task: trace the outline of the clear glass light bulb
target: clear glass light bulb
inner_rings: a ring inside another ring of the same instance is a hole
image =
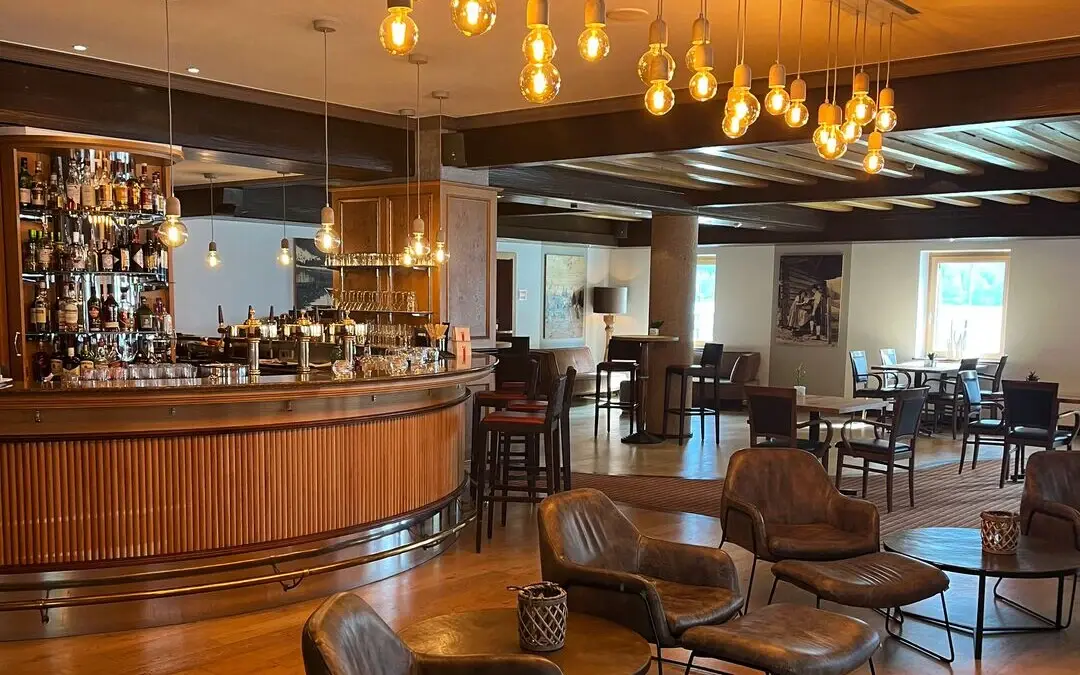
[[[175,248],[183,245],[188,239],[188,230],[186,226],[180,219],[167,216],[165,221],[160,225],[156,233],[157,237],[161,243],[170,248]]]
[[[419,257],[423,256],[425,254],[427,247],[424,241],[422,233],[417,232],[412,234],[412,240],[410,245],[414,256]]]
[[[862,137],[862,126],[856,121],[852,119],[847,119],[840,127],[840,134],[845,143],[849,144],[857,142]]]
[[[292,264],[292,259],[291,254],[287,246],[283,246],[280,250],[277,257],[277,261],[280,265],[284,266],[288,266]]]
[[[206,263],[209,268],[213,269],[220,265],[221,261],[217,251],[212,249],[207,252],[206,258]]]
[[[884,107],[878,110],[875,120],[875,126],[876,130],[884,133],[892,131],[897,126],[898,120],[897,116],[893,108],[889,107]]]
[[[822,123],[818,125],[812,135],[812,141],[816,148],[820,148],[825,144],[830,132],[830,125]]]
[[[711,70],[699,70],[694,73],[690,80],[689,87],[691,95],[695,100],[703,102],[710,100],[716,96],[718,84],[715,76]]]
[[[418,41],[419,33],[417,24],[410,15],[412,8],[404,7],[389,8],[388,13],[381,23],[379,29],[379,35],[380,43],[387,52],[393,55],[407,55],[414,49]]]
[[[436,264],[442,264],[447,260],[447,255],[444,242],[438,241],[440,242],[436,242],[436,247],[433,256]]]
[[[519,89],[526,100],[532,103],[540,104],[549,102],[555,98],[561,86],[561,76],[557,68],[551,63],[542,63],[538,64],[530,63],[523,68],[519,80]]]
[[[749,126],[746,122],[744,118],[736,118],[729,115],[725,115],[722,125],[722,130],[725,135],[733,139],[739,138],[745,134]]]
[[[873,150],[864,156],[863,163],[864,170],[870,174],[876,174],[883,170],[885,166],[885,160],[881,151],[877,150]]]
[[[332,225],[324,225],[317,233],[315,239],[315,243],[318,250],[324,253],[332,253],[336,252],[341,243],[340,237],[334,231]]]
[[[725,109],[725,114],[734,117],[746,119],[748,126],[756,121],[760,114],[760,103],[754,94],[750,91],[748,87],[732,87],[729,93]]]
[[[413,263],[413,258],[410,246],[406,246],[405,250],[401,258],[402,265],[407,266],[411,266]]]
[[[674,93],[665,81],[657,81],[651,85],[645,96],[645,107],[651,114],[659,116],[667,113],[674,107]]]
[[[550,62],[554,58],[557,48],[554,38],[549,27],[545,25],[538,25],[530,30],[523,42],[522,51],[529,63],[537,64]]]
[[[601,60],[609,54],[610,50],[610,40],[602,25],[586,27],[584,31],[580,34],[578,41],[578,46],[579,52],[583,59],[589,62],[596,62]]]
[[[481,35],[489,31],[495,24],[497,13],[497,3],[493,0],[451,0],[450,6],[452,22],[459,31],[469,37]]]
[[[767,111],[772,115],[777,116],[786,113],[791,104],[790,97],[788,93],[782,85],[776,87],[772,87],[765,97],[765,106]]]
[[[844,141],[837,125],[829,125],[830,127],[822,145],[817,147],[819,155],[824,159],[831,161],[839,159],[846,153],[847,145]]]
[[[874,120],[877,110],[876,102],[866,93],[854,95],[845,105],[845,114],[847,119],[851,119],[857,122],[860,126],[864,126]]]
[[[649,70],[651,61],[658,58],[667,60],[666,71],[669,75],[668,83],[674,75],[676,66],[675,61],[669,52],[658,44],[652,44],[649,48],[639,59],[637,66],[637,73],[640,80],[647,86],[651,86],[652,82],[649,78]]]
[[[800,128],[808,122],[809,118],[809,112],[803,101],[793,101],[785,113],[785,123],[791,128]]]

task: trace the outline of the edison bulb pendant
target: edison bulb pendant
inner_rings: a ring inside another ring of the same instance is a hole
[[[329,254],[337,252],[341,242],[340,238],[334,230],[332,225],[324,225],[317,233],[315,239],[316,248],[323,253]]]
[[[391,7],[381,23],[379,29],[379,35],[380,43],[387,52],[393,55],[400,56],[409,54],[415,47],[418,41],[419,33],[417,24],[410,15],[412,10],[408,7]]]
[[[217,248],[216,242],[212,241],[208,245],[208,250],[205,261],[207,266],[212,269],[220,265],[221,261]]]
[[[461,33],[468,37],[481,35],[489,31],[495,24],[497,12],[497,5],[495,0],[451,0],[450,6],[452,22]]]
[[[885,133],[894,130],[898,122],[897,116],[893,108],[889,107],[883,107],[879,109],[875,118],[875,127],[877,131]]]
[[[709,70],[699,70],[690,78],[689,88],[691,96],[696,100],[702,102],[710,100],[716,96],[718,85],[715,75]]]
[[[670,111],[674,105],[674,93],[666,82],[659,81],[652,84],[645,95],[645,108],[652,114],[658,116],[663,115]]]
[[[840,127],[840,133],[845,143],[849,144],[857,142],[862,137],[862,126],[856,121],[852,119],[847,119]]]
[[[877,106],[871,97],[866,94],[857,94],[845,104],[845,114],[847,119],[851,119],[858,123],[860,126],[864,126],[874,120],[877,110]]]
[[[650,45],[650,47],[639,59],[637,66],[637,73],[640,80],[647,86],[652,86],[652,80],[649,79],[652,60],[657,59],[663,59],[667,61],[666,66],[663,66],[665,72],[669,74],[669,83],[675,72],[676,65],[674,59],[668,51],[659,45]],[[651,72],[659,72],[658,68]]]
[[[772,87],[765,97],[765,109],[772,115],[777,116],[785,114],[789,108],[791,104],[790,96],[783,86]]]
[[[824,143],[816,148],[821,158],[831,161],[839,159],[846,153],[847,145],[844,141],[840,131],[835,125],[831,125],[826,135]]]
[[[735,139],[739,138],[745,134],[749,126],[746,122],[744,118],[736,118],[725,114],[722,125],[722,130],[724,134],[730,138]]]
[[[282,238],[280,248],[277,258],[278,263],[283,266],[289,266],[292,262],[292,257],[290,252],[288,239]]]
[[[784,117],[786,125],[792,128],[801,128],[809,121],[809,112],[803,101],[793,101],[786,112]]]
[[[864,170],[870,174],[876,174],[883,170],[885,166],[885,160],[881,151],[877,150],[871,152],[864,156],[863,163]]]
[[[522,94],[527,101],[537,104],[541,104],[549,102],[555,98],[561,86],[561,76],[557,68],[551,63],[529,63],[522,69],[519,81],[519,87]]]
[[[537,25],[530,30],[523,42],[522,51],[529,63],[537,64],[550,62],[554,58],[557,48],[554,38],[549,27],[545,25]]]
[[[589,26],[580,35],[578,41],[578,46],[579,52],[583,59],[589,62],[596,62],[601,60],[609,54],[610,50],[610,41],[606,32],[602,26]]]
[[[816,148],[822,147],[826,142],[830,133],[830,125],[822,123],[819,123],[812,135],[812,141]]]
[[[758,118],[760,114],[760,103],[754,94],[750,92],[749,88],[739,87],[731,87],[725,109],[725,114],[732,117],[745,119],[748,126],[754,123]]]

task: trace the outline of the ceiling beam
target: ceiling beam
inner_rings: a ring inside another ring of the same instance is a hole
[[[1031,200],[1029,195],[1021,193],[987,193],[980,195],[982,199],[999,203],[1013,205],[1024,205],[1030,203]]]
[[[883,200],[851,200],[849,201],[841,201],[836,203],[843,205],[848,205],[856,208],[879,211],[888,211],[893,209],[893,204]]]
[[[731,151],[731,156],[750,162],[771,166],[779,166],[811,175],[839,181],[854,181],[862,178],[867,174],[815,159],[790,155],[780,151],[787,148],[768,149],[747,147]]]
[[[1066,203],[1070,204],[1080,202],[1080,193],[1069,190],[1038,190],[1036,191],[1031,191],[1030,194],[1036,196],[1046,199],[1062,203]]]
[[[887,163],[898,162],[906,165],[909,164],[953,174],[983,174],[983,169],[979,164],[947,154],[920,147],[902,140],[905,136],[901,133],[895,137],[891,135],[883,142],[883,152]],[[864,145],[866,141],[860,139],[859,144]]]
[[[804,208],[830,212],[850,212],[854,210],[854,206],[849,203],[835,202],[798,202],[794,205]]]
[[[866,154],[857,146],[850,145],[842,158],[828,162],[828,164],[850,168],[858,172],[866,173],[863,166],[863,158]],[[884,177],[897,178],[905,178],[921,177],[924,173],[917,167],[909,170],[905,164],[887,161],[884,168],[878,174]],[[785,153],[802,156],[819,162],[823,162],[812,143],[782,148]]]
[[[925,132],[913,136],[917,143],[976,161],[985,162],[1021,171],[1044,171],[1047,167],[1046,162],[1042,160],[994,143],[968,132]]]
[[[501,118],[473,120],[463,132],[468,167],[499,166],[741,145],[757,146],[798,141],[809,136],[809,129],[790,130],[780,118],[764,115],[736,142],[723,135],[719,121],[723,114],[724,99],[719,98],[706,103],[678,103],[670,113],[658,118],[640,109],[617,109],[569,118],[554,108],[532,111],[526,119],[515,124]],[[1075,73],[1080,73],[1080,56],[1060,58],[893,79],[898,96],[902,130],[954,128],[961,129],[1004,120],[1040,119],[1080,114],[1080,94]],[[824,98],[824,87],[819,85],[812,88],[807,99],[815,104]],[[842,87],[838,97],[844,101],[850,95],[849,87]]]
[[[972,208],[980,206],[982,202],[979,198],[968,196],[948,195],[950,196],[940,195],[938,196],[929,196],[928,198],[934,201],[949,205],[955,206]]]
[[[816,184],[817,178],[797,172],[774,167],[765,166],[736,160],[719,148],[704,148],[704,149],[676,155],[688,165],[728,172],[764,180],[788,184],[805,185]]]
[[[888,198],[883,201],[899,206],[921,209],[931,209],[936,207],[936,203],[928,199],[916,197],[912,197],[902,198]]]
[[[694,179],[711,183],[741,187],[764,187],[768,185],[766,181],[756,178],[749,177],[736,173],[730,173],[720,169],[705,166],[701,163],[692,164],[682,161],[680,157],[676,156],[642,157],[613,159],[612,162],[622,165],[638,166],[656,171],[668,173],[673,172],[682,172]]]
[[[570,163],[557,163],[553,165],[567,170],[586,172],[606,176],[687,189],[702,189],[710,186],[709,182],[692,179],[683,175],[678,175],[625,166],[609,160],[602,161],[582,161]]]

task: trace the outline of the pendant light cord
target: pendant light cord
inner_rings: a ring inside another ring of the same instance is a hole
[[[881,86],[881,64],[883,53],[883,43],[884,23],[879,21],[879,41],[877,53],[876,76],[875,75],[876,83],[876,98],[880,96]]]
[[[777,44],[777,48],[776,63],[780,64],[781,58],[782,23],[782,16],[783,0],[778,0],[778,21]]]
[[[833,77],[833,98],[834,104],[837,100],[839,63],[839,47],[841,23],[841,15],[842,3],[838,0],[836,4],[836,24],[835,29],[836,33],[835,44],[834,72]]]
[[[828,14],[827,48],[826,55],[825,73],[826,77],[824,90],[826,103],[830,102],[830,93],[829,89],[831,70],[832,46],[832,35],[833,5],[835,0],[830,0]]]
[[[858,57],[859,34],[861,14],[861,11],[856,10],[855,27],[853,45],[853,53],[852,76],[853,82],[857,71]]]
[[[742,9],[743,17],[741,30],[740,53],[739,60],[740,64],[745,63],[746,28],[748,21],[748,9],[747,0],[742,0],[743,11]]]
[[[803,19],[805,0],[800,0],[799,21],[799,34],[798,45],[797,68],[797,79],[801,79],[801,67],[803,38]]]
[[[417,62],[416,93],[416,108],[415,112],[416,118],[415,158],[416,176],[416,192],[417,218],[421,218],[421,192],[420,183],[421,179],[420,162],[420,151],[421,119],[420,115],[421,93],[421,82],[420,78],[421,64]]]
[[[868,31],[869,7],[869,0],[866,0],[864,7],[863,17],[862,38],[862,43],[860,63],[860,71],[864,71],[865,64],[867,60],[867,56],[866,43]]]
[[[169,183],[169,196],[173,196],[174,192],[174,169],[175,165],[174,148],[172,92],[171,83],[171,41],[169,0],[164,0],[165,9],[166,37],[166,62],[168,117],[169,135],[170,162]]]
[[[282,171],[282,201],[283,209],[282,216],[283,234],[283,238],[287,238],[286,213],[286,174]]]
[[[329,183],[329,162],[328,139],[328,45],[327,32],[323,30],[324,46],[324,143],[325,177],[326,204],[329,205],[330,198]]]
[[[213,176],[209,177],[210,185],[210,213],[211,235],[211,242],[215,241],[214,205],[214,181]]]
[[[893,39],[894,15],[890,12],[889,23],[888,57],[886,72],[886,88],[888,88],[890,84],[891,72],[892,50]]]

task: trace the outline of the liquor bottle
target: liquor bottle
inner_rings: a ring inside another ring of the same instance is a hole
[[[37,294],[31,306],[30,317],[30,327],[32,332],[41,333],[45,333],[49,332],[49,316],[47,294],[47,287],[44,281],[37,283]]]
[[[61,313],[62,327],[58,328],[59,331],[75,332],[79,331],[79,305],[74,284],[69,282],[64,289],[64,295],[60,305],[61,309]]]
[[[107,287],[107,293],[104,300],[102,309],[103,323],[103,330],[109,332],[115,332],[119,331],[119,315],[118,304],[113,294],[113,288],[110,283]]]
[[[45,341],[39,340],[37,343],[37,348],[34,353],[32,359],[32,367],[33,377],[35,381],[42,382],[46,381],[51,374],[50,357]]]
[[[121,230],[117,237],[116,244],[114,248],[115,264],[120,272],[127,272],[131,270],[130,250],[127,244],[127,230]]]
[[[117,210],[126,210],[128,202],[128,189],[126,180],[123,171],[123,166],[119,158],[113,161],[112,181],[114,208]]]
[[[24,157],[20,159],[20,167],[18,176],[19,188],[19,202],[21,207],[31,207],[32,195],[33,179],[28,170],[28,159]]]
[[[103,328],[101,300],[97,294],[97,288],[91,283],[91,295],[87,302],[88,330],[94,332],[100,332]]]
[[[158,331],[171,335],[173,331],[173,321],[171,315],[166,311],[164,303],[162,299],[158,298],[155,303],[154,312],[157,318],[157,327]]]
[[[115,270],[116,266],[116,259],[112,247],[110,246],[109,237],[103,236],[100,243],[100,247],[98,251],[98,269],[102,272],[111,272]]]
[[[133,231],[129,245],[130,269],[133,272],[142,272],[146,271],[145,263],[144,261],[145,257],[142,244],[139,241],[139,233],[137,229]]]
[[[154,213],[154,202],[153,187],[147,174],[148,168],[147,164],[143,163],[141,168],[140,189],[140,210],[144,213]]]
[[[127,168],[127,179],[128,199],[127,210],[137,213],[140,209],[140,204],[141,188],[135,172],[134,164],[129,157]]]
[[[92,180],[91,169],[93,151],[88,150],[82,153],[83,160],[79,166],[80,201],[83,209],[90,210],[96,209],[97,204],[95,187]]]
[[[78,182],[78,178],[74,151],[72,151],[67,164],[67,170],[64,177],[65,181],[65,191],[67,198],[66,208],[69,210],[75,210],[81,207],[81,187]]]
[[[153,210],[154,214],[164,214],[166,206],[166,199],[162,188],[161,173],[155,171],[152,176]]]
[[[23,273],[31,273],[37,271],[37,252],[39,232],[36,228],[28,231],[28,237],[23,248]]]
[[[45,204],[46,183],[44,177],[42,162],[37,160],[34,178],[31,190],[31,205],[36,208],[43,208]]]
[[[162,276],[167,278],[169,266],[169,249],[158,242],[155,245],[157,251],[158,263],[158,273]]]
[[[127,288],[121,286],[117,306],[117,313],[119,328],[120,332],[131,332],[135,329],[133,323],[134,318],[127,300]]]
[[[71,244],[68,248],[68,256],[70,260],[70,270],[77,272],[86,271],[87,263],[88,250],[86,245],[83,241],[82,232],[76,231],[71,234],[72,239]]]
[[[66,207],[66,195],[63,190],[58,175],[59,157],[55,157],[52,171],[50,175],[49,184],[47,188],[46,201],[49,208],[62,209]]]
[[[136,313],[136,318],[137,330],[141,332],[152,332],[155,330],[156,318],[148,303],[146,297],[141,297],[140,305]]]
[[[75,382],[79,380],[80,376],[80,359],[76,358],[74,345],[66,347],[66,355],[63,360],[62,364],[63,380],[66,382]]]
[[[95,274],[98,270],[98,252],[99,246],[97,240],[97,229],[92,222],[87,221],[85,224],[85,231],[87,234],[82,235],[85,251],[85,271]]]
[[[143,245],[143,262],[145,271],[153,273],[159,273],[159,262],[158,249],[155,239],[152,234],[148,234],[147,240]]]
[[[39,239],[37,249],[37,271],[44,272],[52,270],[54,261],[53,256],[54,250],[49,231],[39,232]]]

